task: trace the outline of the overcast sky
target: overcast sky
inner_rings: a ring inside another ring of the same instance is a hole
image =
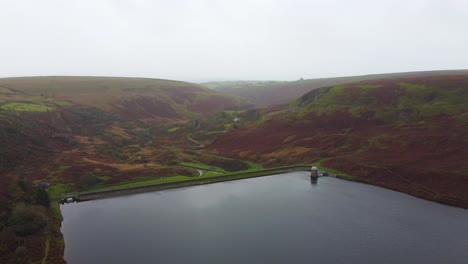
[[[165,0],[0,0],[0,77],[50,75],[136,76],[194,81],[247,79],[254,80],[283,80],[393,72],[446,69],[468,69],[468,0],[237,0],[226,1],[204,0]]]

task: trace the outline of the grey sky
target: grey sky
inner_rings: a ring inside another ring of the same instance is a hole
[[[136,76],[194,81],[240,79],[261,79],[284,80],[390,72],[468,68],[468,0],[299,0],[239,0],[225,1],[203,0],[75,0],[0,0],[0,76],[74,75]]]

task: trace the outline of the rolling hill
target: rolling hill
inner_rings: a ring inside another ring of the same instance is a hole
[[[0,177],[1,182],[18,178],[18,174],[25,175],[35,181],[62,182],[76,182],[85,175],[105,175],[111,182],[143,175],[167,175],[184,169],[167,167],[167,158],[170,146],[184,143],[191,144],[185,137],[177,138],[167,132],[167,127],[176,124],[182,124],[225,109],[238,109],[244,106],[244,101],[238,97],[222,94],[199,85],[176,81],[135,78],[89,77],[29,77],[25,78],[0,78],[0,170],[4,176]],[[5,182],[0,189],[3,194],[7,185]]]
[[[197,171],[182,164],[192,162],[194,156],[225,168],[236,170],[246,164],[216,157],[203,156],[193,151],[197,145],[184,133],[178,130],[198,120],[227,109],[231,111],[245,107],[245,102],[239,97],[223,94],[196,84],[167,80],[136,78],[93,77],[27,77],[0,79],[0,263],[41,263],[63,263],[63,239],[60,229],[60,212],[57,201],[49,205],[47,197],[67,192],[144,180],[153,182],[171,176],[187,179],[198,175]],[[49,191],[45,192],[40,188],[51,185]],[[23,249],[22,256],[16,253]]]
[[[16,259],[18,248],[28,248],[25,258],[39,263],[43,257],[50,263],[63,263],[63,239],[60,229],[60,213],[55,206],[50,210],[40,195],[41,184],[51,183],[48,194],[52,195],[67,192],[156,182],[160,183],[170,179],[188,179],[199,174],[193,167],[200,167],[210,170],[211,176],[234,171],[256,169],[263,165],[269,167],[316,162],[321,168],[329,167],[354,180],[381,186],[439,202],[468,208],[468,78],[468,74],[457,73],[452,75],[427,74],[417,77],[412,76],[367,80],[341,78],[339,86],[332,80],[320,82],[324,87],[301,85],[310,81],[287,83],[267,83],[279,89],[286,88],[276,99],[283,100],[302,89],[306,92],[285,104],[255,109],[240,97],[221,93],[197,84],[157,79],[100,77],[37,77],[0,79],[0,263]],[[28,235],[16,228],[38,223],[48,218],[47,233],[40,228]],[[266,86],[260,94],[270,91],[264,101],[267,106],[276,95]],[[240,82],[240,87],[247,84],[263,87],[264,83]],[[29,221],[14,223],[18,213]],[[248,163],[241,160],[249,160],[257,163]]]
[[[209,148],[219,154],[246,159],[272,166],[283,164],[310,163],[315,162],[321,165],[337,169],[349,174],[356,180],[393,189],[424,198],[468,208],[468,75],[436,75],[432,76],[396,78],[364,81],[324,87],[313,90],[287,105],[247,111],[240,118],[245,121],[243,126],[219,137]]]
[[[310,79],[286,82],[287,81],[238,81],[212,82],[202,83],[203,86],[209,87],[217,91],[227,94],[235,95],[243,98],[257,107],[264,107],[287,103],[314,89],[326,86],[330,86],[368,80],[390,79],[410,77],[438,76],[443,75],[460,75],[468,74],[468,70],[452,70],[450,71],[436,71],[410,72],[368,75],[330,78]]]
[[[168,119],[183,119],[200,114],[211,114],[226,108],[237,107],[243,103],[239,98],[220,94],[199,85],[183,82],[157,79],[110,77],[27,77],[25,78],[6,78],[0,79],[0,102],[19,102],[38,103],[49,108],[42,108],[43,111],[69,106],[91,107],[105,111],[111,112],[125,118],[146,118],[156,121]],[[14,110],[14,106],[4,105],[3,110]],[[40,112],[40,108],[34,109],[30,108],[32,112]],[[20,106],[17,111],[22,111]]]

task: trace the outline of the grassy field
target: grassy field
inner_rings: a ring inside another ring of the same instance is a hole
[[[184,176],[178,175],[180,176],[174,176],[155,179],[143,180],[138,180],[109,185],[97,187],[94,187],[82,192],[82,193],[91,192],[97,192],[107,190],[117,189],[121,189],[135,187],[154,185],[158,184],[176,182],[183,181],[193,179],[190,177]]]
[[[189,167],[203,170],[214,171],[220,173],[229,173],[229,172],[221,168],[213,166],[199,162],[195,161],[191,161],[193,162],[182,162],[181,165]],[[204,173],[206,173],[205,171]]]
[[[49,195],[52,197],[56,197],[61,195],[64,193],[70,192],[74,191],[74,187],[73,184],[62,184],[58,183],[60,184],[55,184],[50,187],[49,190]]]
[[[182,162],[181,165],[194,168],[204,169],[203,175],[198,177],[191,177],[179,175],[175,176],[161,178],[155,179],[141,179],[133,181],[122,182],[117,184],[107,185],[101,185],[90,188],[83,192],[92,192],[126,188],[146,186],[167,183],[179,182],[184,181],[196,179],[205,179],[215,177],[230,175],[239,175],[247,173],[251,173],[257,171],[261,171],[261,166],[255,163],[251,162],[246,162],[250,165],[249,169],[233,173],[226,171],[221,168],[198,162]],[[59,185],[51,187],[51,196],[59,196],[65,193],[69,192],[70,186],[61,184],[63,185]],[[205,170],[210,169],[209,171]]]
[[[227,181],[251,178],[264,176],[287,172],[294,171],[298,169],[298,167],[307,168],[311,165],[298,165],[296,166],[289,166],[273,168],[261,170],[251,171],[246,171],[233,173],[223,174],[209,173],[202,175],[204,176],[197,177],[175,176],[164,178],[149,180],[144,180],[120,183],[103,187],[91,188],[84,191],[79,192],[79,194],[86,194],[104,192],[104,191],[119,190],[137,187],[153,186],[168,183],[193,182],[193,185],[210,183]]]
[[[189,167],[191,167],[199,169],[207,169],[218,170],[222,170],[222,169],[211,166],[200,162],[183,162],[180,164]]]

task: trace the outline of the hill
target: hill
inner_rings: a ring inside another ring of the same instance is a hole
[[[28,77],[24,78],[6,78],[0,79],[0,102],[23,102],[36,103],[53,108],[78,105],[82,107],[92,107],[130,118],[149,118],[155,120],[174,119],[190,117],[196,114],[211,114],[226,108],[237,107],[242,104],[242,100],[236,97],[224,95],[213,91],[199,85],[184,82],[156,79],[109,77]],[[15,106],[3,106],[3,110],[10,109]],[[38,107],[31,112],[42,111]],[[42,108],[44,112],[48,108]],[[22,111],[20,107],[16,109]]]
[[[270,81],[234,81],[201,83],[205,86],[226,94],[235,95],[243,98],[258,107],[263,107],[287,103],[314,89],[326,86],[331,86],[367,80],[392,79],[397,78],[430,76],[451,75],[460,75],[468,74],[468,70],[453,70],[451,71],[437,71],[411,72],[380,74],[357,76],[326,78],[301,80],[288,82]]]
[[[468,74],[371,80],[328,86],[313,90],[287,104],[252,110],[240,97],[223,94],[195,84],[157,79],[95,77],[40,77],[0,79],[0,262],[5,263],[13,259],[37,263],[43,258],[51,263],[63,263],[63,238],[60,232],[60,213],[56,203],[49,203],[47,194],[55,195],[66,192],[101,189],[177,180],[199,176],[196,168],[206,168],[204,177],[213,177],[227,172],[260,169],[260,164],[273,167],[290,164],[317,162],[320,167],[327,166],[348,174],[355,180],[390,188],[428,199],[468,208],[468,108]],[[41,188],[48,184],[52,185],[47,192]],[[242,162],[247,159],[261,164]]]
[[[353,176],[357,180],[397,190],[428,199],[468,208],[468,125],[468,75],[431,76],[396,78],[364,81],[325,87],[311,91],[288,105],[248,111],[239,117],[245,121],[243,126],[219,137],[209,148],[219,154],[251,160],[272,166],[283,164],[308,163],[316,162],[323,166],[338,169]]]
[[[229,170],[236,170],[245,167],[245,163],[200,154],[193,151],[197,147],[185,133],[178,130],[200,119],[227,109],[231,111],[245,107],[245,102],[239,97],[223,94],[196,84],[167,80],[136,78],[90,77],[28,77],[24,78],[4,78],[0,80],[0,262],[8,263],[15,258],[15,263],[39,263],[43,257],[49,263],[63,263],[63,238],[60,231],[60,214],[57,201],[49,205],[49,195],[92,188],[100,188],[118,183],[131,183],[138,180],[151,181],[164,181],[166,177],[185,178],[199,175],[196,170],[181,164],[194,162],[194,157]],[[41,188],[51,185],[47,192]]]
[[[170,174],[178,169],[167,166],[168,145],[188,142],[184,137],[176,138],[166,131],[168,126],[187,123],[194,119],[226,109],[236,109],[244,107],[244,101],[238,97],[222,94],[196,84],[167,80],[135,78],[91,77],[29,77],[25,78],[0,78],[0,155],[0,171],[5,175],[9,175],[10,180],[18,178],[19,174],[26,175],[34,181],[62,182],[77,182],[86,175],[106,175],[112,182],[139,175],[158,174]],[[4,193],[7,184],[2,184],[0,194]],[[2,176],[0,181],[6,181],[8,177]]]

